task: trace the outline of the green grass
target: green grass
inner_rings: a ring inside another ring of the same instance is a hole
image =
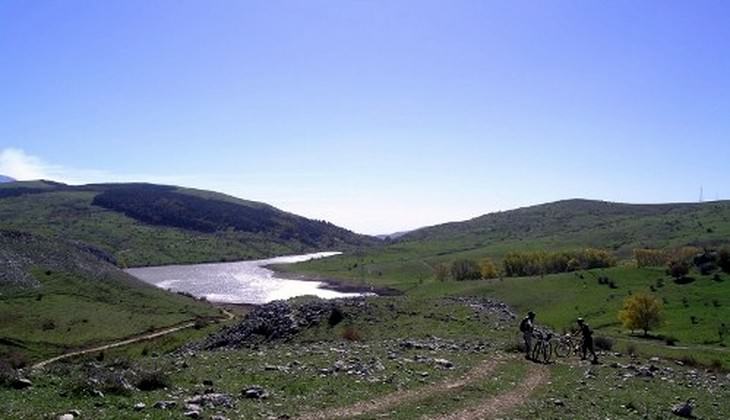
[[[219,311],[208,305],[183,296],[173,294],[136,282],[126,282],[122,277],[111,281],[87,279],[75,274],[36,269],[31,273],[41,284],[39,288],[17,290],[3,293],[0,298],[0,337],[15,342],[17,346],[0,345],[0,349],[8,353],[19,353],[32,361],[59,354],[69,349],[82,348],[177,324],[200,317],[217,316]]]

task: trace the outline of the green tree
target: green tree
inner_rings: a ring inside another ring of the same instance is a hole
[[[680,280],[686,277],[689,273],[690,267],[688,263],[681,261],[673,261],[669,263],[668,271],[667,269],[668,274],[675,278],[676,280]]]
[[[618,317],[624,327],[633,331],[638,329],[644,331],[644,336],[647,336],[649,331],[656,328],[661,325],[663,306],[661,300],[647,293],[638,293],[627,297],[624,301],[623,308],[619,312]]]
[[[442,282],[447,280],[449,275],[449,268],[446,264],[442,263],[437,263],[433,268],[434,276],[438,281]]]
[[[481,278],[481,273],[479,265],[475,262],[471,260],[467,259],[459,259],[461,260],[454,261],[451,266],[451,275],[453,279],[458,281],[465,280],[476,280]]]

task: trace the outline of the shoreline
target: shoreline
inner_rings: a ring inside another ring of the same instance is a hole
[[[319,288],[344,293],[373,293],[378,296],[399,296],[405,294],[401,290],[388,287],[381,287],[363,284],[359,285],[353,284],[343,280],[339,279],[312,274],[307,274],[295,273],[278,269],[276,264],[262,266],[274,272],[277,277],[282,279],[303,281],[318,282],[323,284]]]

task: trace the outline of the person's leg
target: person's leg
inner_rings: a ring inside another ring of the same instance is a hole
[[[585,360],[586,359],[587,351],[587,347],[588,347],[586,338],[585,340],[584,338],[581,343],[581,360]]]
[[[531,334],[525,332],[524,337],[526,357],[528,359],[532,358],[531,357],[532,347],[532,338]]]
[[[592,356],[592,361],[596,364],[598,360],[597,356],[595,352],[593,338],[589,339],[588,348]]]

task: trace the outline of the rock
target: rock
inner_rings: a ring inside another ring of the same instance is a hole
[[[186,404],[184,408],[184,411],[189,412],[199,412],[203,409],[202,408],[200,405],[196,404]]]
[[[145,409],[146,408],[146,404],[142,402],[139,402],[133,406],[133,409],[136,411],[141,411]]]
[[[154,408],[166,410],[164,409],[171,409],[175,407],[176,407],[177,403],[176,401],[157,401],[153,406]]]
[[[209,379],[206,379],[202,382],[204,386],[213,386],[213,381]]]
[[[31,381],[29,379],[21,377],[20,377],[13,379],[11,383],[11,387],[15,389],[23,389],[31,387],[33,385]]]
[[[693,418],[692,412],[694,407],[693,406],[693,400],[689,399],[687,402],[676,405],[672,408],[672,413],[678,416],[686,418]]]
[[[201,418],[201,412],[197,410],[189,410],[191,411],[187,411],[182,414],[186,417],[192,418],[196,419]]]
[[[81,412],[79,410],[73,409],[71,410],[70,410],[66,413],[71,415],[75,418],[79,417],[81,416]]]
[[[433,361],[437,366],[449,369],[454,367],[454,365],[451,361],[444,359],[439,359],[434,359]]]
[[[243,390],[242,393],[245,398],[254,399],[265,399],[269,397],[269,393],[261,387],[257,386],[252,386]]]
[[[63,414],[58,416],[57,419],[58,420],[74,420],[74,416],[71,414],[66,413],[68,414]]]
[[[214,415],[209,418],[212,420],[227,420],[229,419],[221,415]]]
[[[559,399],[554,399],[553,402],[555,406],[561,406],[561,407],[565,405],[563,401]]]

